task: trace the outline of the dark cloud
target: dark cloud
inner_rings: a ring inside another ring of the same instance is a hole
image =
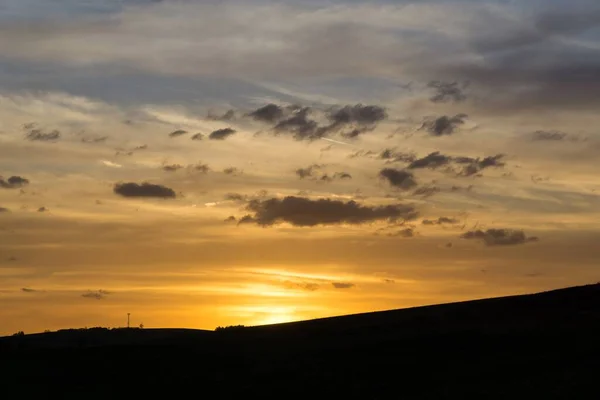
[[[415,232],[413,228],[405,228],[395,232],[389,233],[388,236],[392,237],[396,237],[411,238],[415,236]]]
[[[256,120],[264,122],[274,123],[280,120],[284,115],[284,111],[283,107],[270,103],[248,114],[251,117]]]
[[[399,189],[408,190],[413,188],[418,185],[412,173],[408,171],[389,168],[383,168],[379,173],[380,178],[387,180],[390,185]]]
[[[549,131],[539,130],[531,133],[531,139],[535,141],[561,141],[567,137],[567,133],[558,131]]]
[[[387,111],[382,107],[374,105],[367,105],[357,104],[355,105],[347,105],[341,108],[334,108],[328,111],[327,118],[331,121],[330,125],[322,128],[326,132],[335,132],[344,129],[350,130],[341,134],[347,138],[354,138],[365,132],[369,131],[375,128],[377,124],[387,118]]]
[[[103,136],[101,137],[93,137],[83,138],[80,140],[84,143],[101,143],[105,142],[108,138],[108,136]]]
[[[176,130],[170,133],[169,132],[169,137],[173,138],[176,137],[182,136],[188,133],[187,131],[183,130]]]
[[[344,282],[332,282],[332,286],[336,289],[348,289],[352,288],[356,286],[354,283]]]
[[[54,141],[58,140],[61,136],[61,134],[58,130],[54,130],[49,132],[45,132],[37,128],[33,128],[28,131],[25,135],[26,139],[33,141]]]
[[[253,223],[264,226],[268,226],[285,222],[297,226],[308,226],[344,224],[360,224],[377,221],[395,221],[415,218],[417,214],[413,206],[399,204],[382,206],[370,206],[362,205],[354,201],[343,202],[338,200],[324,199],[313,200],[301,197],[289,196],[282,199],[274,198],[263,200],[251,200],[246,209],[252,213],[242,218],[241,223]]]
[[[504,229],[489,229],[485,231],[479,230],[469,231],[461,235],[461,238],[470,240],[474,239],[483,241],[488,246],[499,246],[523,244],[528,242],[537,241],[538,237],[527,237],[522,230]]]
[[[179,164],[169,164],[163,166],[162,169],[167,172],[174,172],[185,167]]]
[[[315,140],[324,136],[326,132],[324,129],[318,127],[317,122],[309,118],[312,110],[308,107],[303,107],[294,111],[291,116],[277,123],[274,127],[275,132],[279,134],[286,133],[290,134],[297,140]]]
[[[21,288],[21,291],[27,293],[35,293],[44,292],[39,290],[38,290],[30,288],[29,288],[23,287],[25,288]]]
[[[467,83],[460,84],[456,82],[430,81],[427,86],[430,88],[435,89],[436,93],[429,99],[434,103],[453,102],[460,102],[465,101],[467,97],[463,91],[468,85]]]
[[[12,176],[5,180],[2,178],[0,178],[0,187],[3,188],[8,189],[12,189],[21,188],[29,184],[29,180],[25,178],[18,176]]]
[[[235,216],[231,216],[227,217],[224,221],[225,222],[236,222],[237,220]]]
[[[140,184],[132,182],[127,183],[116,183],[113,190],[115,194],[125,197],[145,197],[168,198],[175,198],[176,194],[174,190],[165,186],[144,182]]]
[[[459,173],[460,176],[471,176],[479,173],[484,169],[491,167],[501,168],[505,166],[505,162],[501,161],[504,156],[503,154],[496,154],[498,155],[485,157],[482,159],[475,159],[467,157],[462,157],[454,158],[454,161],[460,164],[466,164]]]
[[[434,136],[438,136],[449,135],[453,134],[459,126],[464,124],[467,117],[467,114],[458,114],[454,116],[446,116],[446,115],[433,119],[425,121],[420,128],[421,130],[425,129],[428,133]]]
[[[348,155],[348,158],[366,157],[370,157],[375,155],[376,154],[374,151],[368,150],[370,151],[362,150],[358,150]]]
[[[0,207],[0,213],[6,213],[11,211],[9,209],[4,207]]]
[[[247,200],[247,196],[242,194],[236,193],[229,193],[224,196],[225,201],[226,200],[231,201],[245,201]]]
[[[295,170],[295,174],[301,179],[313,177],[315,173],[325,166],[323,165],[317,164],[313,164],[313,165],[303,168],[299,168]]]
[[[103,290],[100,290],[96,291],[89,291],[81,295],[82,297],[90,299],[101,300],[105,298],[106,298],[106,296],[110,294],[110,292]]]
[[[227,175],[238,175],[242,174],[242,171],[235,167],[230,167],[223,169],[223,173]]]
[[[466,186],[466,187],[454,185],[450,188],[451,192],[459,192],[463,191],[468,192],[472,191],[472,190],[474,186],[472,185]]]
[[[227,111],[220,115],[216,115],[211,112],[210,111],[207,115],[207,119],[211,120],[220,121],[231,121],[235,119],[236,115],[235,111],[231,109]]]
[[[386,110],[380,106],[356,104],[352,106],[348,105],[340,109],[333,110],[329,113],[328,118],[337,124],[351,124],[370,125],[378,122],[384,120],[387,116]]]
[[[439,187],[435,186],[427,185],[429,186],[423,186],[416,189],[413,193],[413,195],[422,196],[427,197],[432,196],[442,191]]]
[[[351,139],[355,138],[362,134],[370,131],[374,128],[370,127],[368,128],[355,128],[350,131],[346,132],[343,132],[342,135],[344,138]]]
[[[335,172],[333,176],[334,179],[338,179],[342,180],[347,179],[352,179],[352,175],[346,172]]]
[[[477,31],[466,41],[471,53],[468,60],[450,64],[440,63],[433,67],[435,73],[458,80],[471,80],[485,97],[481,105],[493,113],[520,112],[534,112],[542,110],[597,110],[600,103],[600,55],[596,46],[598,29],[600,25],[600,4],[595,0],[580,0],[571,2],[562,2],[565,7],[557,6],[558,2],[540,2],[538,7],[532,7],[525,18],[516,24],[511,18],[490,20],[489,26]]]
[[[209,172],[210,171],[210,167],[206,164],[199,162],[199,163],[188,166],[188,168],[205,174]]]
[[[531,141],[536,141],[561,142],[565,141],[572,142],[578,142],[581,140],[585,141],[585,138],[575,135],[571,135],[565,132],[553,130],[540,130],[533,132],[530,136]]]
[[[387,148],[382,150],[378,157],[379,159],[386,160],[386,163],[398,162],[411,163],[416,159],[416,154],[412,153],[398,151],[393,148]]]
[[[448,165],[452,161],[452,157],[441,154],[438,150],[435,152],[431,153],[424,157],[416,159],[409,164],[407,168],[410,169],[425,168],[429,168],[434,169],[443,166]]]
[[[198,133],[194,134],[191,138],[193,140],[203,140],[204,136],[202,133]]]
[[[321,285],[317,283],[309,282],[301,282],[287,281],[283,281],[283,286],[289,289],[298,289],[308,291],[315,291],[319,289]]]
[[[37,211],[38,212],[46,212],[50,210],[47,207],[43,206],[41,207],[39,207]]]
[[[426,219],[422,221],[422,224],[427,225],[435,225],[452,224],[456,224],[460,222],[458,219],[449,217],[440,217],[434,220],[430,220]]]
[[[386,279],[388,278],[384,279],[383,278],[383,282],[387,283],[388,284],[392,284],[396,283],[395,280],[391,279]]]
[[[232,135],[236,133],[236,130],[235,130],[231,128],[222,128],[224,129],[219,129],[214,131],[210,133],[209,138],[209,139],[214,140],[223,140]]]
[[[295,174],[301,179],[311,178],[316,180],[320,180],[326,182],[330,182],[337,179],[341,180],[348,179],[352,179],[352,177],[349,173],[345,172],[336,172],[331,175],[326,173],[322,173],[322,169],[327,166],[324,164],[314,164],[307,167],[295,170]]]

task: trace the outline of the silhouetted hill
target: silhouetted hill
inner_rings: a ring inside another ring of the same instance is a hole
[[[274,325],[212,331],[161,329],[90,329],[0,338],[0,365],[4,374],[6,391],[11,387],[57,394],[62,398],[84,395],[88,398],[107,398],[130,387],[134,395],[158,395],[164,392],[175,399],[185,393],[195,393],[198,397],[231,398],[242,396],[269,398],[359,398],[373,399],[396,398],[420,399],[461,398],[502,399],[534,398],[555,399],[587,398],[596,391],[596,380],[600,373],[600,283],[542,293],[353,315]]]

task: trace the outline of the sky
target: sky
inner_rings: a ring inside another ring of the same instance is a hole
[[[228,325],[256,325],[533,292],[600,281],[600,163],[600,3],[595,0],[527,0],[328,1],[208,0],[3,0],[0,11],[0,335],[92,326],[124,327],[130,312],[132,325],[210,329]]]

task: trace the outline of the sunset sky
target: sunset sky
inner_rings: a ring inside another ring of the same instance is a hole
[[[213,329],[220,325],[254,325],[538,291],[600,281],[600,1],[592,0],[269,1],[265,0],[3,0],[0,6],[0,335],[89,326],[124,326],[130,312],[132,325]]]

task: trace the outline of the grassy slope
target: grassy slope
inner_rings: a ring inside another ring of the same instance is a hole
[[[136,394],[156,394],[161,391],[203,394],[212,392],[211,398],[230,398],[260,393],[263,398],[461,398],[587,398],[594,392],[596,377],[600,375],[600,284],[530,295],[491,299],[331,318],[216,333],[207,331],[181,330],[133,330],[57,333],[0,339],[0,363],[7,385],[47,391],[60,390],[62,397],[74,394],[94,398],[105,398],[128,387]]]

